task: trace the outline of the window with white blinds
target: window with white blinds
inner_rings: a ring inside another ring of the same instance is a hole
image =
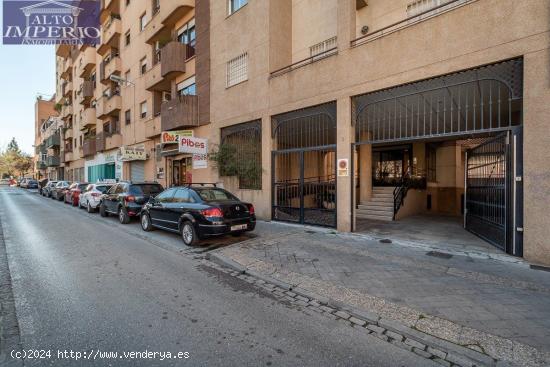
[[[442,6],[433,12],[436,13],[444,10],[449,7],[443,7],[444,5],[453,1],[454,0],[417,0],[412,2],[407,5],[407,17],[412,17],[422,13],[427,12],[431,9],[433,9],[439,6]],[[458,1],[458,3],[462,3],[466,1]],[[432,13],[428,13],[425,15],[432,15]],[[457,5],[456,3],[452,5]]]
[[[248,53],[246,52],[227,62],[227,71],[226,86],[230,87],[242,82],[248,80]]]
[[[337,37],[335,36],[312,46],[310,48],[310,56],[315,56],[337,47]]]

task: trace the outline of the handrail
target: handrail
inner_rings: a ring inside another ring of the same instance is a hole
[[[333,55],[337,53],[338,49],[337,46],[329,49],[301,60],[289,65],[282,68],[276,70],[270,73],[270,77],[275,77],[286,73],[304,66],[328,57]]]
[[[403,23],[406,23],[414,19],[421,18],[422,16],[435,11],[444,7],[450,6],[452,4],[459,2],[464,2],[464,0],[450,0],[449,2],[442,4],[412,16],[408,17],[404,19],[384,27],[368,33],[351,41],[350,43],[352,47],[357,45],[362,44],[361,41],[372,36],[372,35],[383,32],[388,29],[395,27]]]
[[[404,175],[401,181],[401,185],[398,186],[394,188],[393,195],[394,200],[393,220],[395,220],[395,217],[400,208],[403,204],[408,191],[410,187],[410,181],[407,173],[406,175]]]

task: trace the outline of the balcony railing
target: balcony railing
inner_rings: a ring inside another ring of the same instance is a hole
[[[94,137],[86,138],[83,143],[83,156],[86,157],[91,156],[96,154],[96,140],[95,135]]]
[[[199,126],[198,113],[198,97],[194,95],[189,95],[187,96],[179,96],[169,101],[164,102],[161,107],[161,123],[162,131],[175,129],[178,128]]]
[[[39,155],[46,152],[46,148],[44,143],[36,146],[35,147],[35,154],[38,155]]]
[[[36,169],[41,170],[43,170],[47,168],[46,163],[45,161],[39,160],[36,163]]]
[[[60,134],[58,133],[56,133],[47,138],[45,143],[45,147],[49,149],[60,145]]]
[[[338,53],[338,47],[334,47],[313,55],[309,57],[289,65],[274,71],[270,73],[270,78],[276,77],[287,73],[305,66],[324,59]]]
[[[47,156],[46,161],[46,163],[45,161],[47,167],[52,167],[59,166],[60,164],[60,158],[58,155],[50,156]]]

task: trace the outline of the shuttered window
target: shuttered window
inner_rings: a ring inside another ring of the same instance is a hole
[[[229,87],[248,80],[248,53],[245,52],[237,57],[227,62],[227,77],[226,86]]]

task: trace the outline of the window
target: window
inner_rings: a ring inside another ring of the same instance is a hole
[[[261,120],[254,121],[231,126],[221,129],[221,146],[224,146],[231,155],[226,158],[235,163],[236,167],[229,172],[222,167],[218,167],[221,176],[236,175],[239,181],[239,189],[261,190],[262,186],[262,154],[261,131]]]
[[[239,200],[235,196],[223,189],[217,188],[197,188],[195,190],[201,199],[207,202],[211,201],[228,200]]]
[[[152,0],[152,14],[154,15],[160,11],[160,0]]]
[[[194,202],[194,201],[189,192],[187,189],[178,189],[175,194],[173,200],[173,202],[184,203],[190,203]]]
[[[241,8],[247,4],[248,0],[228,0],[228,15],[230,15],[237,11]]]
[[[424,15],[426,16],[432,15],[438,12],[443,11],[449,7],[442,6],[453,1],[451,0],[418,0],[412,2],[407,5],[407,17],[413,17],[422,13],[428,12]],[[439,8],[433,12],[429,12],[429,10],[440,6],[443,8]],[[463,2],[462,0],[458,3]]]
[[[186,24],[178,30],[177,35],[177,40],[181,43],[187,45],[186,50],[186,58],[188,59],[194,56],[195,54],[196,40],[195,19],[192,19]]]
[[[147,102],[145,101],[140,104],[140,115],[142,119],[147,117]]]
[[[324,53],[329,50],[333,49],[337,47],[337,37],[333,37],[310,47],[310,56],[315,56]]]
[[[187,79],[177,85],[177,90],[179,95],[196,95],[196,89],[195,78],[194,76],[192,77]]]
[[[125,111],[125,124],[128,125],[131,123],[131,110],[129,109]]]
[[[140,23],[140,31],[143,31],[147,23],[147,17],[146,13],[143,13],[140,17],[139,19]]]
[[[243,53],[243,54],[227,62],[227,75],[226,86],[230,87],[245,81],[248,79],[248,53]]]
[[[127,70],[125,73],[125,80],[128,81],[129,81],[131,77],[130,70]],[[124,83],[125,86],[127,86],[130,84],[128,83]]]
[[[125,45],[127,46],[129,45],[131,41],[130,30],[128,30],[125,34]]]
[[[140,62],[140,69],[141,75],[145,74],[147,70],[147,62],[145,56]]]
[[[176,191],[176,189],[169,189],[165,191],[156,196],[155,200],[161,203],[171,202],[173,201],[172,199]]]

